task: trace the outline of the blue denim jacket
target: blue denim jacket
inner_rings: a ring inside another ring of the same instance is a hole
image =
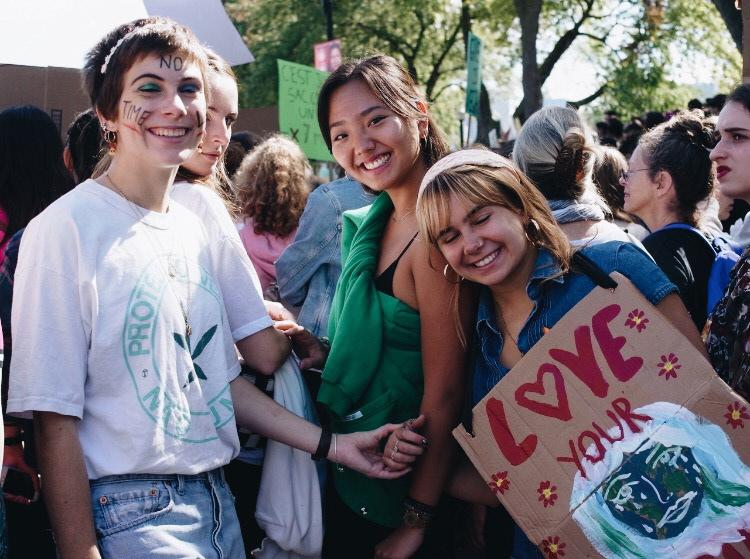
[[[587,275],[580,273],[571,273],[543,281],[559,273],[560,269],[549,252],[540,249],[526,292],[534,303],[533,309],[518,336],[519,350],[525,354],[541,339],[545,328],[552,328],[568,311],[593,290],[596,284]],[[627,277],[650,303],[656,305],[668,294],[678,292],[676,288],[646,254],[632,244],[618,241],[613,241],[581,249],[582,254],[594,261],[606,274],[616,271]],[[483,288],[480,297],[475,329],[477,348],[472,387],[472,400],[473,406],[486,395],[510,370],[498,361],[503,348],[503,338],[497,323],[494,301],[488,288]]]
[[[519,333],[518,340],[519,350],[525,354],[541,339],[545,328],[552,328],[569,310],[594,289],[596,284],[587,275],[575,272],[545,280],[559,273],[560,269],[550,253],[540,249],[526,292],[534,303],[533,310]],[[665,276],[649,256],[631,243],[612,241],[581,249],[582,253],[594,262],[607,274],[616,270],[631,280],[638,290],[654,305],[658,304],[666,295],[677,292],[677,288]],[[484,287],[481,291],[475,326],[476,346],[474,361],[472,389],[472,405],[476,405],[510,370],[498,361],[503,348],[503,338],[497,323],[494,301],[489,288]],[[513,559],[542,559],[542,555],[517,526],[514,534]]]
[[[372,203],[372,197],[366,194],[359,183],[348,179],[341,179],[320,186],[310,194],[294,240],[279,257],[276,263],[277,281],[282,301],[287,306],[302,307],[298,316],[298,322],[318,336],[326,336],[331,303],[341,271],[341,246],[342,212]]]

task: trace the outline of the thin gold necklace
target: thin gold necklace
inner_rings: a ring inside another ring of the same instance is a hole
[[[517,340],[512,334],[501,312],[497,310],[497,317],[500,324],[501,330],[503,330],[511,340],[519,351],[520,351]]]
[[[186,337],[189,339],[192,334],[192,329],[188,319],[188,312],[190,304],[190,282],[189,267],[184,254],[184,245],[183,248],[183,257],[187,282],[186,295],[186,300],[184,304],[182,300],[175,291],[172,285],[172,281],[177,275],[176,270],[174,250],[174,246],[176,243],[174,232],[172,230],[172,247],[167,255],[168,269],[165,270],[159,257],[159,252],[147,228],[145,229],[146,237],[151,245],[152,249],[155,254],[157,264],[167,278],[167,284],[180,309],[183,319]],[[108,172],[104,176],[116,192],[128,202],[136,217],[139,223],[147,224],[143,220],[146,214],[142,212],[141,208],[131,200],[115,182]],[[156,240],[162,252],[166,252],[160,242]]]

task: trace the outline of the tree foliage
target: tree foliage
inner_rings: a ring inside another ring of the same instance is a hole
[[[597,89],[584,99],[574,103],[579,105],[593,101],[601,95],[610,103],[625,111],[665,108],[683,105],[686,97],[695,92],[688,87],[677,85],[675,76],[682,68],[676,68],[676,63],[688,64],[697,62],[701,56],[720,62],[717,80],[722,75],[731,75],[739,69],[738,55],[715,7],[709,0],[579,0],[535,1],[515,0],[522,32],[522,52],[524,97],[515,114],[522,119],[541,106],[541,88],[561,58],[574,44],[590,53],[592,62],[597,66],[601,82]]]
[[[344,54],[355,57],[381,51],[399,59],[423,88],[443,124],[455,129],[456,111],[462,107],[465,76],[465,38],[469,29],[483,40],[484,116],[485,130],[495,124],[488,113],[494,84],[510,82],[514,64],[522,63],[524,98],[516,113],[526,115],[540,106],[542,87],[565,54],[574,47],[588,54],[601,82],[584,99],[568,101],[607,103],[625,113],[682,106],[694,90],[677,84],[679,75],[689,70],[675,65],[700,65],[707,57],[718,63],[715,81],[739,79],[739,55],[715,5],[723,0],[366,0],[333,0],[334,34],[342,40]],[[262,106],[275,104],[278,90],[276,59],[280,58],[304,64],[313,64],[313,43],[326,40],[326,21],[319,0],[225,0],[225,7],[255,55],[257,61],[238,69],[241,86],[241,106]]]
[[[336,36],[342,40],[343,50],[347,56],[356,57],[382,51],[399,59],[423,88],[428,99],[433,101],[441,96],[447,82],[464,69],[463,42],[461,32],[460,8],[442,0],[369,0],[363,10],[362,0],[336,0],[334,14],[334,28]],[[242,70],[243,92],[243,105],[260,106],[275,103],[277,84],[274,59],[281,58],[305,64],[312,64],[314,43],[326,40],[323,12],[318,2],[307,0],[229,0],[226,7],[256,56],[256,62]]]

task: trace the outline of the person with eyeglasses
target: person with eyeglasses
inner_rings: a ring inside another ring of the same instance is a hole
[[[624,210],[640,218],[652,233],[643,240],[643,245],[671,281],[678,286],[680,295],[697,328],[701,330],[706,322],[708,285],[709,276],[716,254],[704,234],[699,228],[700,206],[713,192],[714,172],[709,155],[713,142],[713,124],[696,111],[679,113],[642,136],[629,161],[629,170],[622,175],[620,182],[624,190]]]
[[[639,240],[644,238],[650,233],[644,226],[640,224],[638,219],[624,211],[624,192],[620,183],[628,168],[627,158],[618,149],[607,146],[597,146],[593,172],[593,180],[599,193],[611,208],[613,215],[613,223],[625,232]]]

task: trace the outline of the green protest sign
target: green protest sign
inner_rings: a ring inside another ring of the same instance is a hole
[[[319,91],[328,74],[310,67],[278,59],[279,83],[279,123],[280,131],[298,143],[305,155],[310,159],[324,161],[334,161],[324,141],[319,129],[317,118],[317,100]]]
[[[470,32],[469,35],[467,51],[467,69],[466,104],[465,109],[466,113],[478,117],[479,115],[479,103],[481,87],[481,60],[482,42],[477,36]]]

